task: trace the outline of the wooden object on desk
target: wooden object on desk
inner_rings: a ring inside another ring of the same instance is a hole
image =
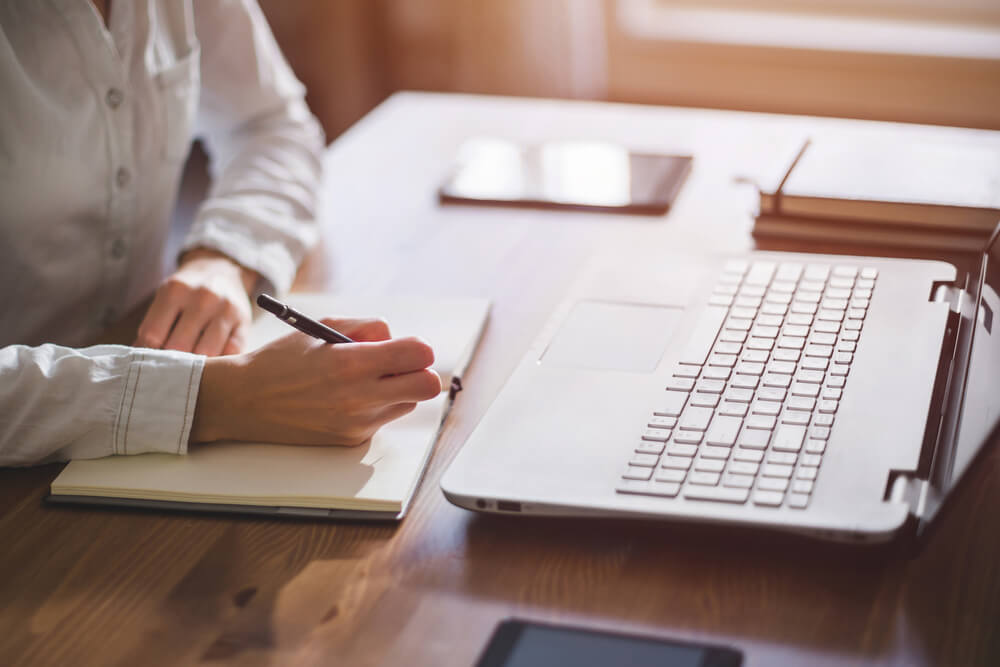
[[[746,653],[746,665],[990,665],[1000,658],[1000,533],[990,519],[1000,494],[1000,449],[988,445],[920,550],[910,558],[898,549],[852,549],[771,533],[646,521],[550,519],[477,515],[451,506],[438,490],[438,480],[581,267],[598,252],[627,252],[638,245],[662,247],[666,259],[673,253],[742,252],[751,249],[749,231],[756,191],[733,181],[810,132],[902,131],[1000,147],[1000,133],[726,112],[513,99],[407,94],[395,96],[333,144],[327,156],[327,242],[314,258],[299,287],[369,294],[428,294],[490,297],[492,317],[407,520],[394,526],[54,508],[42,500],[59,466],[0,470],[0,664],[109,665],[239,664],[469,666],[498,621],[510,615],[736,645]],[[695,168],[670,214],[662,219],[437,205],[434,193],[462,139],[485,132],[527,141],[582,136],[613,140],[650,151],[690,152]]]

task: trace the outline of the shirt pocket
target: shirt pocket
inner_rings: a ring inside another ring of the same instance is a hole
[[[158,72],[154,76],[162,121],[163,134],[162,141],[163,156],[169,160],[184,160],[190,149],[200,90],[200,51],[195,47],[184,56]]]

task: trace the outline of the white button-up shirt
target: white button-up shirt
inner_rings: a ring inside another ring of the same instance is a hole
[[[184,160],[194,136],[202,137],[211,158],[213,185],[183,246],[214,248],[260,274],[275,292],[287,290],[305,251],[315,240],[315,214],[323,135],[304,103],[304,90],[285,62],[254,0],[159,0],[113,2],[107,28],[90,0],[13,1],[0,3],[0,281],[4,294],[0,314],[0,401],[0,465],[156,451],[185,453],[204,360],[198,355],[115,346],[76,349],[152,294],[175,260],[164,256],[169,223]]]

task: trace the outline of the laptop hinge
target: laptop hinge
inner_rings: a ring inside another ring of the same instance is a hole
[[[922,522],[934,514],[940,501],[939,497],[928,480],[921,479],[905,475],[899,475],[894,479],[890,497],[892,502],[904,503],[909,506],[911,514],[918,518]]]
[[[950,283],[935,283],[932,288],[931,301],[947,303],[952,312],[959,314],[970,315],[975,305],[969,293],[963,288]]]

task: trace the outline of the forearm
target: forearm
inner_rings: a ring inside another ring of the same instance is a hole
[[[167,351],[134,349],[122,346],[101,346],[79,349],[48,345],[33,347],[15,345],[0,349],[0,466],[30,465],[47,461],[151,452],[185,453],[203,364],[200,356]]]

